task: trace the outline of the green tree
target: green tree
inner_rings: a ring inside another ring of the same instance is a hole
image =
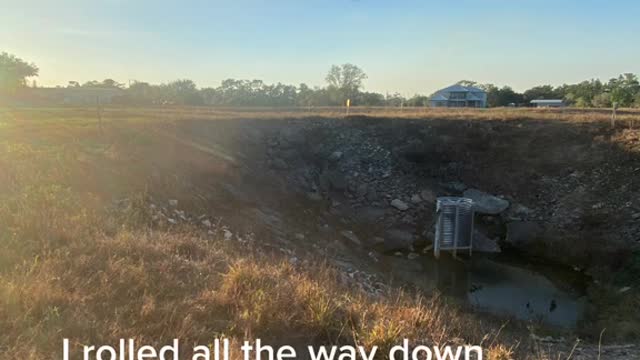
[[[155,94],[154,93],[154,87],[146,82],[134,81],[126,90],[129,99],[132,103],[139,104],[149,104],[153,102]]]
[[[302,83],[298,86],[297,93],[297,104],[303,106],[310,106],[315,105],[314,102],[314,90],[304,83]]]
[[[592,106],[597,107],[603,108],[607,108],[612,106],[611,95],[612,94],[608,93],[603,92],[603,93],[596,95],[592,100]]]
[[[416,94],[411,98],[407,100],[406,104],[407,106],[420,107],[428,106],[429,104],[429,98],[428,96],[420,95]]]
[[[367,77],[366,73],[356,65],[347,63],[340,66],[334,65],[331,67],[325,79],[329,85],[328,90],[334,93],[334,100],[340,103],[349,98],[355,98],[355,97],[363,86],[363,82]]]
[[[100,82],[96,80],[90,80],[92,81],[88,81],[82,84],[82,87],[96,87],[100,86],[101,82]]]
[[[605,91],[604,86],[600,80],[596,79],[593,79],[589,81],[584,81],[577,84],[569,85],[564,85],[559,88],[564,95],[565,100],[570,104],[572,104],[578,107],[587,107],[594,106],[593,103],[595,97]]]
[[[0,92],[12,92],[21,87],[25,87],[27,83],[27,78],[37,76],[39,71],[36,65],[28,63],[23,60],[5,52],[1,52],[0,55]]]
[[[392,95],[387,94],[385,100],[385,105],[388,106],[397,107],[404,106],[406,102],[406,100],[401,94],[396,92],[397,93],[391,94]]]
[[[192,80],[184,79],[176,80],[166,85],[166,94],[171,102],[184,105],[203,105],[204,103],[203,99],[197,88],[196,84]]]
[[[372,92],[360,92],[358,95],[357,100],[356,100],[358,104],[370,106],[380,106],[384,105],[385,100],[383,95],[378,93]]]
[[[634,99],[633,107],[638,108],[640,108],[640,93],[636,94],[636,95]]]
[[[467,87],[478,87],[478,83],[474,81],[466,80],[460,80],[455,84]]]
[[[519,104],[524,102],[523,94],[518,93],[508,86],[504,86],[500,88],[492,84],[479,85],[487,94],[487,107],[495,107],[508,106],[511,104]]]
[[[123,88],[124,86],[124,84],[118,82],[112,79],[104,79],[100,85],[100,86],[106,88]]]
[[[544,85],[540,86],[536,86],[530,89],[525,91],[523,95],[524,97],[524,102],[528,104],[532,100],[550,99],[554,99],[563,98],[563,97],[560,93],[560,91],[556,91],[553,86],[549,85]]]
[[[82,86],[85,87],[108,88],[116,88],[120,89],[124,87],[124,84],[118,82],[112,79],[106,79],[102,81],[93,80],[85,82]],[[74,82],[72,83],[76,83],[78,82]]]
[[[616,78],[611,79],[608,84],[611,94],[611,100],[622,107],[628,107],[632,105],[635,97],[640,91],[640,84],[636,75],[629,73],[625,73]]]

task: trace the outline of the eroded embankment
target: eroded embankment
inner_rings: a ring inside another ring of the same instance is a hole
[[[591,278],[611,284],[613,292],[632,285],[629,274],[637,264],[637,248],[640,237],[640,186],[636,180],[640,174],[637,131],[626,129],[613,130],[605,122],[535,121],[400,119],[360,117],[337,119],[316,117],[299,119],[218,121],[214,124],[198,121],[180,123],[180,132],[198,143],[219,149],[234,160],[238,175],[235,182],[223,185],[231,198],[257,204],[245,219],[260,224],[284,244],[313,254],[319,246],[355,277],[362,276],[374,291],[378,286],[374,276],[384,276],[392,267],[384,254],[392,254],[429,263],[433,230],[435,199],[440,196],[470,196],[482,204],[477,218],[475,240],[478,253],[504,253],[496,258],[501,262],[532,269],[547,276],[557,286],[548,288],[543,305],[524,300],[528,308],[504,312],[511,315],[543,312],[531,310],[536,306],[561,315],[555,320],[548,314],[551,324],[572,326],[583,316],[573,312],[576,307],[583,308],[585,291],[594,292],[590,287]],[[395,277],[409,283],[408,278],[428,277],[428,271],[414,272],[403,265],[394,269]],[[590,304],[585,311],[592,313],[587,319],[598,323],[601,310]],[[572,304],[567,315],[557,304],[565,294]],[[485,266],[467,265],[463,273],[476,273]],[[442,288],[436,279],[421,288]],[[478,291],[473,285],[464,287],[466,291]],[[490,304],[501,294],[487,299]]]
[[[640,173],[640,155],[628,146],[634,145],[632,131],[613,131],[605,123],[575,123],[559,121],[522,121],[400,120],[372,118],[328,119],[308,119],[262,122],[242,121],[240,135],[224,149],[236,149],[238,161],[254,175],[284,181],[287,193],[301,195],[326,208],[327,212],[362,226],[362,242],[383,242],[385,250],[425,247],[431,241],[434,201],[437,196],[470,196],[486,205],[480,210],[479,237],[483,235],[505,247],[516,248],[529,254],[580,267],[603,262],[608,266],[618,261],[640,240],[640,185],[636,179]],[[626,134],[629,141],[620,139]]]

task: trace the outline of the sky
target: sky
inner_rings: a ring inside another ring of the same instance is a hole
[[[427,94],[461,80],[508,85],[521,92],[535,85],[573,83],[593,78],[608,79],[624,72],[640,73],[640,0],[457,0],[453,1],[375,0],[238,0],[234,1],[96,0],[0,0],[0,48],[40,67],[39,86],[65,85],[70,81],[81,82],[111,78],[123,83],[135,80],[158,83],[187,78],[195,81],[199,87],[218,87],[223,79],[260,79],[268,83],[306,84],[312,86],[324,86],[326,73],[332,64],[354,63],[366,72],[365,90],[384,93]]]

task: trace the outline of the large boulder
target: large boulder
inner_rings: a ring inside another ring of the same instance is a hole
[[[524,249],[531,248],[537,241],[541,240],[543,233],[543,229],[537,222],[531,221],[516,221],[507,223],[507,230],[506,243],[515,248]]]
[[[492,215],[497,215],[501,213],[507,209],[510,205],[509,201],[487,193],[481,191],[476,189],[469,189],[463,192],[464,197],[472,199],[474,203],[474,207],[475,211],[481,214]]]

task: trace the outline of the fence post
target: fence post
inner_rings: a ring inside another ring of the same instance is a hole
[[[103,127],[102,120],[101,107],[100,100],[99,96],[96,96],[96,110],[98,121],[100,132],[103,133]]]

